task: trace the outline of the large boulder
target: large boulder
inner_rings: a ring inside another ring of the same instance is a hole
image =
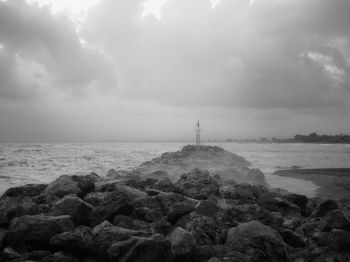
[[[66,195],[66,196],[54,203],[51,210],[51,214],[56,216],[61,215],[70,215],[75,225],[88,225],[90,221],[89,217],[91,212],[92,212],[93,206],[88,203],[87,203],[75,195]]]
[[[43,245],[47,245],[52,236],[63,232],[70,231],[74,228],[74,226],[70,216],[66,215],[62,216],[30,215],[24,215],[26,216],[17,217],[12,220],[9,227],[9,230],[22,234],[27,243]]]
[[[275,261],[277,262],[282,261],[286,261],[287,255],[287,250],[285,245],[279,233],[270,227],[263,224],[257,221],[251,221],[249,222],[240,224],[236,227],[232,228],[228,231],[226,245],[233,250],[239,251],[253,256],[257,261]]]
[[[40,260],[40,262],[79,262],[79,259],[72,255],[72,254],[60,251],[45,257]]]
[[[149,237],[132,237],[129,239],[124,241],[116,242],[109,247],[108,251],[109,257],[109,261],[137,262],[153,262],[157,261],[172,262],[173,258],[170,241],[160,234],[156,234]]]
[[[73,253],[77,253],[79,254],[88,252],[89,254],[93,238],[90,228],[85,226],[80,226],[76,228],[71,232],[65,232],[58,234],[54,235],[50,240],[49,244],[54,247],[63,250]]]
[[[331,199],[326,199],[319,203],[311,215],[311,218],[322,217],[326,215],[330,212],[334,210],[339,208],[339,206],[337,202]]]
[[[181,227],[177,227],[169,234],[168,238],[170,241],[173,254],[178,255],[185,255],[189,254],[195,245],[195,240],[191,233]]]
[[[175,188],[173,184],[169,178],[169,176],[167,172],[161,170],[148,174],[142,174],[139,172],[129,172],[125,173],[124,177],[119,179],[121,184],[143,190],[150,189],[154,189],[166,192],[172,192],[176,189]]]
[[[97,255],[101,261],[107,260],[108,256],[107,250],[114,242],[118,242],[122,241],[127,240],[133,236],[145,236],[146,234],[145,232],[141,231],[127,229],[115,226],[102,226],[97,229],[95,227],[92,231],[93,235],[92,249],[91,251]]]
[[[134,209],[134,204],[136,200],[141,197],[147,197],[147,194],[139,190],[125,186],[114,186],[113,191],[105,192],[99,192],[91,193],[84,198],[85,201],[95,206],[92,211],[90,217],[90,225],[94,226],[106,220],[112,222],[115,216],[119,214],[122,215],[131,215]]]
[[[196,245],[217,245],[222,244],[224,243],[226,238],[226,234],[225,230],[220,227],[215,221],[214,219],[207,217],[194,217],[190,222],[186,224],[186,230],[190,232],[193,236],[196,241]]]
[[[167,217],[169,222],[174,223],[179,218],[183,215],[192,211],[195,207],[197,203],[195,200],[191,200],[186,198],[181,194],[173,193],[172,192],[168,193],[163,192],[163,193],[153,196],[148,196],[141,198],[137,199],[134,203],[135,210],[134,211],[134,215],[139,219],[149,222],[153,222],[158,220],[163,217]]]
[[[0,225],[5,226],[15,217],[16,217],[29,214],[32,215],[37,214],[40,210],[40,209],[36,203],[29,197],[9,197],[7,196],[0,199]]]
[[[233,200],[237,200],[240,204],[253,203],[255,203],[264,193],[268,192],[268,189],[262,186],[256,186],[246,183],[242,184],[237,184],[235,185],[225,184],[220,187],[220,192],[221,196],[227,199]]]
[[[260,197],[257,203],[268,210],[274,212],[280,212],[282,215],[287,216],[294,216],[300,214],[300,208],[283,197],[279,194],[274,192],[267,192]]]
[[[144,174],[150,174],[156,171],[166,171],[169,175],[170,180],[174,182],[178,180],[182,174],[191,172],[194,168],[198,168],[202,170],[208,170],[212,176],[218,175],[225,181],[234,179],[237,183],[243,183],[258,184],[266,186],[267,184],[263,173],[259,170],[253,170],[249,169],[250,163],[242,157],[229,152],[219,147],[213,146],[199,146],[187,145],[180,151],[162,154],[161,156],[140,165],[136,170]]]
[[[302,236],[296,233],[291,230],[287,229],[280,229],[279,232],[283,239],[285,243],[286,243],[290,246],[296,248],[302,248],[307,246],[306,239]]]
[[[242,205],[233,206],[226,210],[219,216],[217,216],[217,221],[221,221],[219,223],[225,227],[233,227],[239,224],[251,221],[256,220],[266,225],[268,225],[274,228],[279,228],[283,222],[283,218],[276,213],[271,212],[262,207],[255,204],[246,204]]]
[[[27,185],[9,188],[10,189],[6,190],[2,197],[23,197],[27,196],[30,197],[38,195],[43,192],[43,191],[47,186],[47,184],[27,184]]]
[[[87,176],[77,176],[75,175],[71,176],[67,175],[63,175],[58,178],[49,184],[48,185],[43,192],[43,194],[54,197],[62,198],[63,197],[70,194],[74,194],[80,197],[84,197],[86,194],[95,190],[95,185],[91,178]]]
[[[207,199],[210,195],[219,195],[219,185],[217,181],[209,175],[209,172],[204,170],[194,169],[189,173],[181,175],[181,177],[175,184],[177,192],[189,197],[197,199]]]
[[[350,231],[350,210],[346,209],[337,209],[330,212],[320,220],[320,230],[323,231],[330,231],[333,229],[341,229]]]

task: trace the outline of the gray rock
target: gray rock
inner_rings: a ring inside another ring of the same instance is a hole
[[[306,247],[307,245],[306,239],[302,236],[296,233],[291,230],[287,229],[280,229],[279,232],[283,239],[285,243],[286,243],[290,246],[295,248],[299,248]]]
[[[168,238],[170,241],[171,245],[171,249],[174,255],[184,255],[189,254],[195,245],[195,240],[191,233],[181,227],[177,227],[169,234]]]
[[[279,212],[283,215],[286,216],[291,216],[300,215],[300,208],[296,205],[290,202],[279,194],[274,192],[267,192],[260,197],[257,203],[268,210],[274,212]]]
[[[115,243],[108,249],[109,261],[137,262],[153,262],[157,261],[172,262],[173,258],[171,251],[171,246],[169,240],[165,239],[162,235],[157,234],[147,238],[143,237],[132,237],[127,240]]]
[[[3,195],[2,198],[7,196],[8,197],[23,197],[28,196],[30,197],[38,195],[47,187],[47,184],[27,184],[27,185],[16,187],[9,188]]]
[[[350,231],[350,210],[344,209],[337,209],[330,212],[320,220],[320,228],[318,228],[322,231],[330,231],[333,229],[341,229],[345,230]]]
[[[9,230],[22,234],[25,240],[33,244],[38,244],[47,245],[52,236],[64,232],[72,230],[74,226],[70,216],[66,215],[62,216],[30,215],[24,215],[26,216],[17,217],[12,220],[9,227]]]
[[[58,178],[49,184],[48,185],[43,192],[43,193],[47,195],[56,197],[61,198],[65,196],[70,194],[74,194],[80,197],[84,197],[86,194],[95,190],[95,185],[94,183],[89,177],[85,176],[75,176],[63,175]]]
[[[209,172],[205,170],[194,169],[189,173],[181,175],[181,177],[175,184],[177,192],[189,197],[197,199],[207,199],[210,195],[219,195],[219,185],[217,181],[209,175]]]
[[[61,199],[54,203],[50,213],[53,215],[57,216],[62,215],[70,215],[75,225],[88,225],[90,221],[89,217],[91,212],[92,212],[93,207],[88,203],[87,203],[75,195],[66,195]]]
[[[216,245],[223,244],[225,241],[226,237],[226,233],[224,229],[220,228],[214,220],[214,219],[207,217],[194,217],[186,226],[186,230],[188,231],[192,234],[196,241],[196,245]]]
[[[94,228],[93,232],[92,253],[93,251],[97,255],[99,259],[103,261],[107,259],[108,257],[107,249],[115,242],[118,242],[126,240],[132,237],[133,236],[144,236],[146,233],[142,231],[131,230],[115,226],[109,227],[110,226],[104,227],[106,226],[99,228],[99,231]]]
[[[286,261],[287,255],[287,250],[283,241],[279,233],[270,227],[263,224],[257,221],[252,221],[240,224],[236,227],[232,228],[228,231],[226,245],[227,246],[234,250],[242,252],[253,256],[256,261],[272,261],[277,262],[282,261]]]
[[[311,215],[310,217],[313,218],[318,217],[322,217],[326,215],[330,212],[334,210],[339,208],[339,206],[337,202],[333,200],[329,199],[327,199],[319,203],[314,211]]]
[[[58,234],[54,235],[50,240],[49,244],[54,247],[73,253],[89,253],[91,247],[93,236],[90,228],[85,226],[80,226],[76,228],[75,228],[73,232],[65,232]]]

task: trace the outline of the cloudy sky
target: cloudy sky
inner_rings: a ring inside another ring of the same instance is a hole
[[[287,137],[299,133],[350,133],[350,0],[137,0],[0,0],[0,142],[27,141],[89,141],[114,140],[174,140],[191,139],[194,135],[194,123],[200,119],[203,125],[203,137],[207,139],[244,138],[267,136]]]

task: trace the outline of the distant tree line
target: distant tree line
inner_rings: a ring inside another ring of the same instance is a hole
[[[314,132],[307,135],[301,135],[299,134],[295,135],[294,139],[296,142],[311,143],[350,143],[350,135],[345,135],[341,133],[342,134],[336,135],[318,135],[318,134]]]
[[[263,137],[258,140],[256,139],[246,139],[242,140],[232,139],[227,139],[226,142],[241,142],[256,143],[254,142],[263,143],[268,143],[272,142],[277,143],[324,143],[333,144],[337,143],[350,144],[350,135],[341,134],[337,135],[319,135],[315,132],[313,132],[308,135],[304,135],[298,134],[293,137],[295,138],[291,138],[283,139],[273,137],[270,139]]]

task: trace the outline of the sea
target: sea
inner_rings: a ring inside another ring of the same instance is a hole
[[[144,162],[159,156],[165,152],[171,152],[179,150],[189,142],[102,142],[100,143],[0,143],[0,193],[11,187],[32,183],[48,183],[63,174],[86,174],[94,172],[104,177],[109,169],[126,170],[133,168]],[[267,181],[271,186],[285,189],[291,192],[313,196],[318,187],[310,181],[276,176],[273,172],[280,169],[301,168],[350,168],[350,145],[344,144],[301,144],[295,143],[289,144],[265,143],[206,142],[205,145],[219,146],[230,152],[240,155],[252,163],[252,167],[261,169],[264,173]]]

